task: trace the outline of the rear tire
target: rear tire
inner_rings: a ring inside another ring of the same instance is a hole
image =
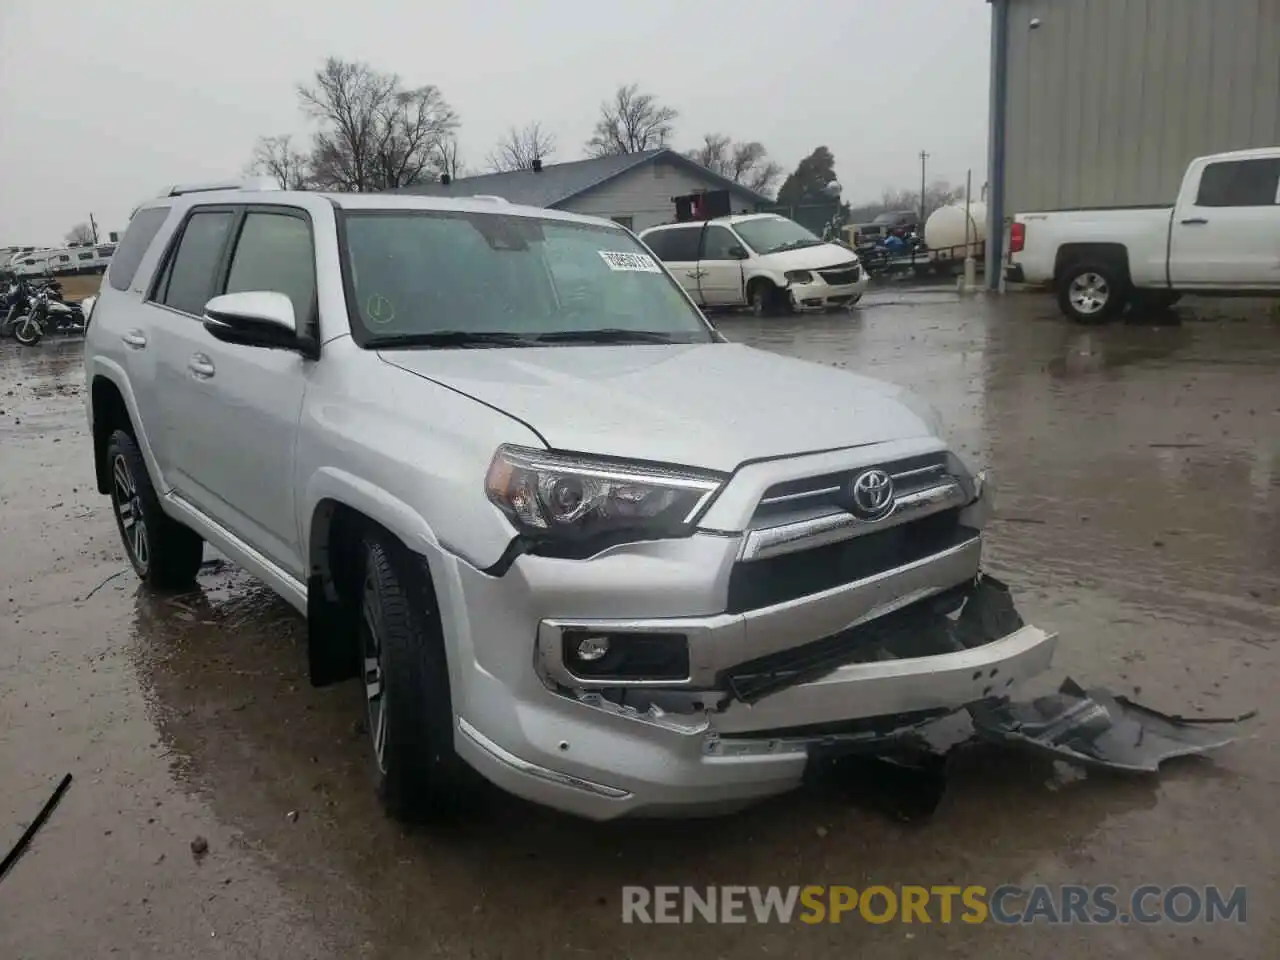
[[[1128,297],[1127,284],[1122,273],[1111,264],[1096,262],[1080,262],[1067,266],[1060,276],[1058,286],[1058,303],[1063,313],[1077,322],[1087,324],[1099,324],[1108,322],[1124,309]]]
[[[129,561],[145,584],[158,589],[175,589],[189,586],[195,579],[203,560],[203,540],[190,529],[164,514],[148,474],[144,458],[133,437],[124,430],[116,430],[109,439],[106,455],[110,479],[112,508]]]
[[[447,658],[435,594],[424,561],[388,535],[379,533],[364,539],[359,633],[368,722],[382,802],[389,815],[401,821],[449,820],[474,807],[486,782],[457,753],[454,746],[455,716],[453,712]]]

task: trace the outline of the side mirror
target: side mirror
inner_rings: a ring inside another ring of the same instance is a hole
[[[203,325],[210,334],[220,341],[250,346],[284,349],[296,349],[300,347],[292,301],[281,293],[269,291],[250,291],[223,295],[212,298],[206,305]]]
[[[742,260],[748,259],[749,255],[746,249],[740,245],[734,245],[729,248],[728,253],[733,259]]]

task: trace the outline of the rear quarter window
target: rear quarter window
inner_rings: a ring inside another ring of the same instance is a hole
[[[125,292],[130,286],[146,252],[170,213],[170,207],[154,207],[138,211],[132,219],[113,255],[107,273],[107,280],[114,289]]]

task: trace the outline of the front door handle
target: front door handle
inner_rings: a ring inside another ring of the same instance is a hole
[[[692,279],[700,279],[706,275],[705,271],[697,270],[687,272],[687,276]]]
[[[147,342],[146,336],[139,330],[134,329],[127,332],[121,335],[122,342],[128,347],[132,349],[145,349]]]
[[[205,355],[201,353],[197,353],[192,355],[189,360],[188,367],[192,374],[200,379],[207,379],[213,377],[215,373],[215,367],[211,360]]]
[[[1204,225],[1209,222],[1206,218],[1198,217],[1183,219],[1179,222],[1184,225]]]

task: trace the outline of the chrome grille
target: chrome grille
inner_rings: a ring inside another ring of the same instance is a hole
[[[936,486],[948,476],[947,455],[941,452],[909,458],[885,464],[869,464],[863,467],[775,484],[766,490],[753,516],[752,527],[767,526],[809,513],[845,509],[843,501],[844,490],[852,477],[866,469],[882,468],[893,477],[895,495],[900,497]]]

